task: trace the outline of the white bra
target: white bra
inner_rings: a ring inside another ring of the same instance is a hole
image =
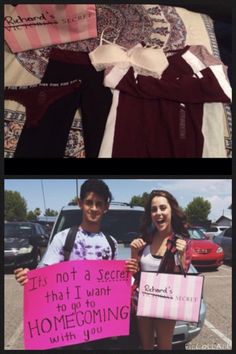
[[[140,44],[135,46],[131,51],[115,43],[116,37],[113,43],[103,38],[103,35],[106,28],[102,32],[99,46],[89,53],[89,56],[92,64],[98,72],[108,67],[117,65],[120,67],[125,68],[129,66],[133,66],[135,70],[139,73],[147,73],[151,74],[156,77],[160,77],[164,70],[168,67],[169,63],[163,50],[159,48],[149,47],[144,47]],[[103,41],[107,43],[108,44],[103,44]]]

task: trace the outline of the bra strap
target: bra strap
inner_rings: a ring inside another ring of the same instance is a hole
[[[164,49],[162,48],[160,48],[159,45],[156,44],[152,45],[154,44],[149,44],[149,42],[146,42],[144,46],[144,48],[160,49]]]
[[[120,32],[120,30],[118,30],[114,27],[112,26],[108,26],[104,28],[101,34],[100,41],[100,45],[102,45],[102,42],[105,41],[107,43],[116,43],[117,38],[118,39]],[[117,35],[114,39],[113,42],[111,42],[103,38],[104,34],[104,33],[107,29],[111,28],[115,30],[116,32],[117,30]]]

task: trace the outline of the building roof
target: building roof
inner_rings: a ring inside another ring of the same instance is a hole
[[[232,217],[223,215],[221,216],[214,222],[217,223],[223,219],[226,219],[232,221]]]

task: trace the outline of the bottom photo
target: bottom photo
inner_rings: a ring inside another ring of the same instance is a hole
[[[45,350],[49,349],[74,350],[224,350],[232,350],[232,178],[205,178],[194,176],[190,178],[136,177],[67,177],[63,176],[49,177],[38,176],[29,179],[8,177],[4,181],[4,350]]]

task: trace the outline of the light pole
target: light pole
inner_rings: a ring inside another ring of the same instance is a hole
[[[41,184],[43,199],[45,213],[46,215],[46,207],[45,196],[44,191],[43,180],[41,180]]]
[[[76,179],[76,194],[77,200],[79,196],[78,193],[78,179]]]

